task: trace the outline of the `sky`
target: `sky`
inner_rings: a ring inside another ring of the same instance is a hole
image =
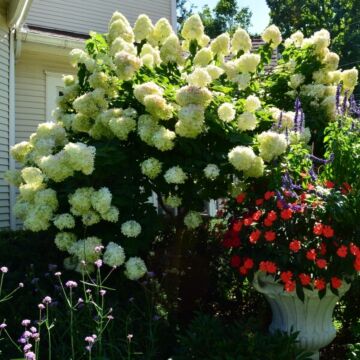
[[[261,33],[267,26],[269,22],[269,8],[268,8],[265,0],[238,0],[239,7],[249,7],[253,14],[252,19],[252,27],[249,29],[251,33]],[[190,0],[197,8],[199,11],[206,3],[212,9],[219,0]]]

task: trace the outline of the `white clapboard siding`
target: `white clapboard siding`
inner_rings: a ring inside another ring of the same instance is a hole
[[[1,13],[3,9],[0,9],[0,228],[7,228],[10,226],[9,199],[9,186],[3,179],[4,172],[9,169],[9,88],[9,32]]]
[[[146,13],[154,22],[162,17],[166,17],[170,22],[171,16],[171,0],[34,0],[28,15],[26,23],[30,25],[84,34],[88,34],[90,30],[100,32],[106,32],[108,22],[112,14],[116,11],[121,11],[133,24],[139,14]]]
[[[46,72],[65,74],[74,73],[74,69],[68,64],[68,58],[60,56],[48,54],[45,56],[41,53],[24,51],[21,55],[16,64],[16,142],[24,141],[28,140],[29,136],[35,131],[39,123],[46,121]]]

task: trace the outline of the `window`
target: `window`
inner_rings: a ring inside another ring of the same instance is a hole
[[[53,122],[54,120],[52,114],[53,110],[57,107],[56,102],[58,96],[61,95],[64,88],[64,86],[62,78],[62,74],[58,73],[49,72],[45,71],[46,81],[46,122]]]

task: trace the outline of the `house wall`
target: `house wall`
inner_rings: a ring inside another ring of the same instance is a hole
[[[9,158],[8,154],[9,148],[9,31],[5,19],[5,7],[0,4],[0,228],[5,228],[10,226],[10,218],[9,209],[10,201],[9,186],[3,179],[3,174],[9,167]]]
[[[166,17],[170,22],[171,16],[171,4],[173,0],[34,0],[25,23],[44,27],[86,34],[91,30],[99,32],[106,32],[108,23],[113,13],[117,10],[122,12],[133,24],[139,14],[146,13],[154,22],[162,17]]]
[[[46,72],[65,74],[74,73],[74,69],[68,64],[68,57],[54,54],[44,54],[40,52],[33,52],[24,50],[21,55],[16,64],[16,127],[16,142],[27,141],[29,137],[36,129],[39,123],[46,121]]]

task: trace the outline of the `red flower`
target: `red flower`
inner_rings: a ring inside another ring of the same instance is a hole
[[[239,256],[237,255],[233,255],[231,258],[230,263],[232,267],[239,267],[241,263],[241,260]]]
[[[355,260],[353,266],[354,264],[354,268],[356,271],[360,271],[360,258],[358,255]]]
[[[322,269],[326,268],[327,264],[327,261],[324,259],[319,259],[316,262],[316,266],[317,264],[318,268]]]
[[[243,225],[243,221],[239,220],[238,220],[234,222],[232,226],[233,231],[236,232],[240,232]]]
[[[325,243],[323,241],[320,245],[320,254],[324,256],[324,254],[325,256],[327,252],[327,248]]]
[[[275,240],[276,236],[276,233],[273,231],[266,231],[265,233],[265,237],[266,241],[267,241],[271,242]]]
[[[258,221],[262,215],[262,211],[260,210],[256,211],[252,216],[252,218],[254,221]]]
[[[287,209],[285,209],[281,211],[281,218],[285,220],[289,220],[292,216],[293,211],[289,208]]]
[[[311,277],[309,275],[302,273],[300,275],[299,273],[299,278],[302,285],[305,286],[309,285],[311,282]]]
[[[324,237],[329,238],[333,237],[334,235],[334,231],[331,226],[325,225],[323,228],[322,233]]]
[[[284,283],[286,283],[292,280],[293,275],[291,271],[285,271],[287,272],[282,272],[280,275],[281,281]]]
[[[240,274],[245,276],[248,272],[248,271],[244,266],[240,266],[238,270]]]
[[[267,191],[264,195],[265,200],[270,200],[275,194],[275,192],[273,191]]]
[[[351,184],[350,186],[347,182],[345,182],[342,184],[342,188],[343,187],[341,191],[342,191],[342,193],[346,195],[347,194],[352,190]]]
[[[306,193],[302,193],[300,196],[301,201],[304,202],[306,200],[307,196],[307,194]]]
[[[355,256],[358,256],[360,254],[360,250],[359,247],[352,243],[351,242],[349,246],[351,254]]]
[[[260,198],[261,199],[257,199],[255,202],[257,206],[261,206],[264,202],[264,199]]]
[[[271,227],[273,224],[273,222],[267,218],[265,218],[264,223],[265,226],[267,227]]]
[[[306,256],[307,259],[311,261],[315,261],[316,259],[316,253],[315,249],[309,249],[311,250],[307,251]]]
[[[261,261],[259,265],[259,270],[270,273],[274,274],[275,273],[276,273],[277,268],[276,264],[270,261]]]
[[[315,223],[313,228],[313,232],[314,234],[319,236],[322,235],[324,226],[323,225],[322,223]]]
[[[336,252],[339,257],[344,258],[347,256],[348,250],[346,246],[344,245],[340,246],[337,250],[337,252]]]
[[[249,218],[245,218],[244,220],[244,224],[245,226],[249,226],[252,225],[253,221],[254,222],[252,218],[250,216]]]
[[[257,229],[255,230],[250,234],[249,239],[250,243],[255,244],[256,244],[259,239],[259,238],[261,235],[261,231]]]
[[[295,290],[296,286],[296,282],[294,281],[289,281],[285,283],[284,290],[287,292],[293,292]]]
[[[308,184],[307,186],[308,190],[314,190],[315,188],[316,187],[312,184]]]
[[[301,242],[298,240],[295,239],[291,241],[289,245],[289,249],[296,253],[297,252],[300,250],[301,246]]]
[[[240,204],[244,201],[246,197],[246,193],[240,193],[238,196],[237,194],[236,201],[239,205]]]
[[[277,215],[275,211],[273,210],[271,210],[267,215],[267,219],[268,219],[273,222],[273,221],[277,220]]]
[[[326,283],[324,279],[320,278],[314,280],[314,285],[316,289],[321,290],[325,289],[326,285]]]
[[[252,269],[254,265],[254,261],[250,258],[247,258],[244,262],[243,266],[247,269]]]
[[[283,205],[282,201],[278,200],[277,201],[277,208],[279,209],[283,209],[284,205]]]
[[[328,180],[325,182],[325,186],[330,189],[333,188],[334,188],[335,185],[334,182]]]
[[[331,280],[331,286],[335,289],[336,289],[340,288],[342,284],[342,280],[336,277],[332,277]]]

